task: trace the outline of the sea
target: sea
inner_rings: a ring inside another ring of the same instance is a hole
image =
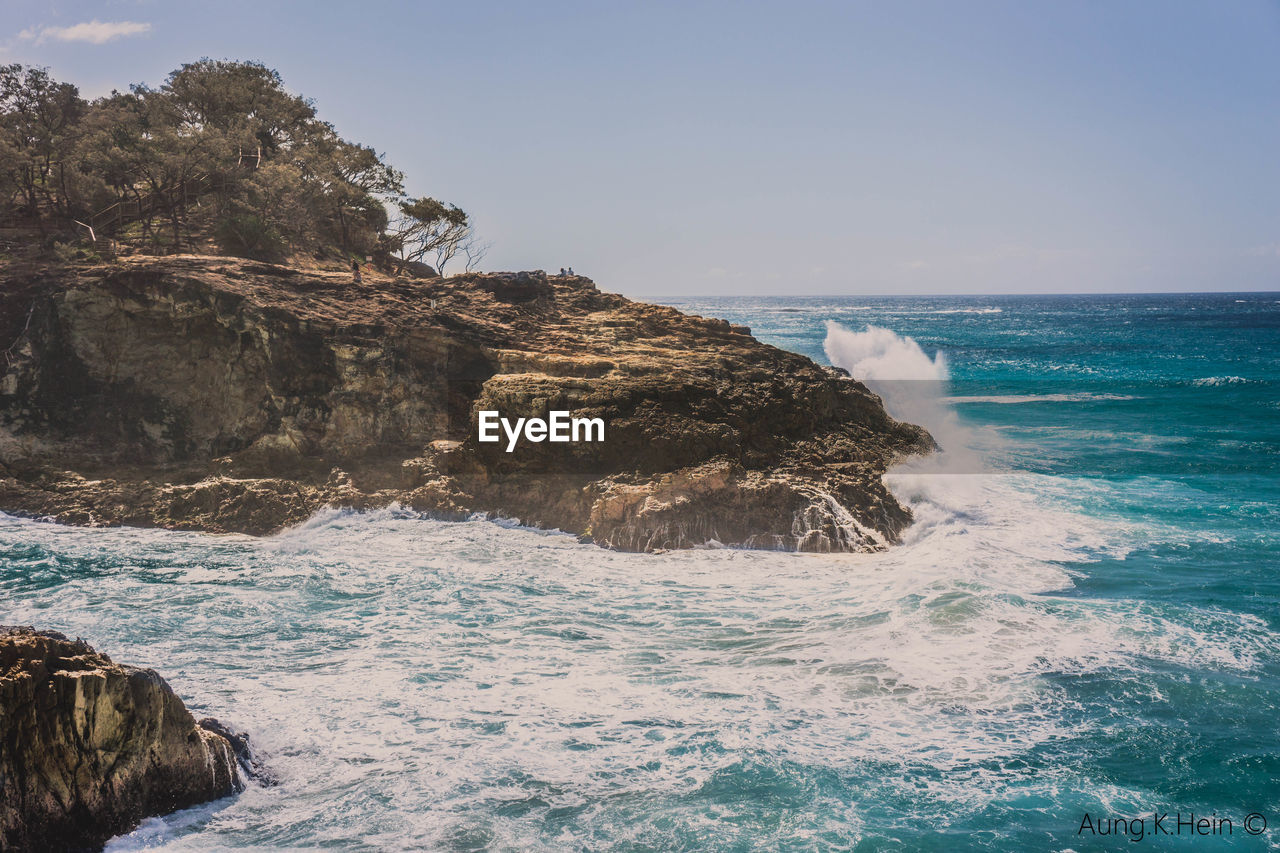
[[[371,512],[323,511],[302,525],[265,538],[129,529],[84,529],[0,515],[0,623],[35,625],[82,637],[118,661],[157,668],[192,709],[246,731],[279,784],[146,822],[107,850],[777,851],[1280,850],[1280,293],[1227,294],[683,299],[675,307],[748,325],[759,339],[845,369],[882,395],[893,414],[928,426],[943,452],[895,468],[887,482],[916,518],[901,544],[879,554],[795,554],[716,547],[654,555],[616,553],[508,520],[433,521],[396,507]]]

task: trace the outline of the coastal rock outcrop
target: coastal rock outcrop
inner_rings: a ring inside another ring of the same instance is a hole
[[[163,814],[229,795],[242,788],[234,746],[223,734],[198,724],[162,677],[152,670],[116,664],[81,641],[73,641],[56,632],[0,626],[0,848],[9,851],[77,851],[98,849],[111,836],[132,830],[144,817]]]
[[[811,550],[878,550],[896,539],[911,517],[886,489],[881,476],[897,460],[935,447],[924,429],[893,420],[866,386],[806,358],[759,342],[743,327],[601,292],[588,278],[531,273],[464,274],[440,280],[369,275],[354,285],[349,275],[213,256],[173,256],[70,266],[14,266],[0,281],[0,509],[79,523],[147,525],[260,534],[303,520],[323,505],[374,507],[396,502],[449,519],[483,511],[580,534],[613,549],[650,550],[706,544]],[[544,417],[556,409],[605,422],[604,442],[484,444],[477,440],[477,416],[484,409],[514,417]]]

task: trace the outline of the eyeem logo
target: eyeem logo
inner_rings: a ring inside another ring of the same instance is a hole
[[[517,418],[514,423],[492,410],[479,411],[478,431],[478,441],[488,443],[500,442],[499,427],[507,440],[506,452],[513,452],[522,434],[530,442],[539,443],[545,440],[553,443],[604,442],[604,421],[600,418],[571,418],[569,411],[551,411],[548,418]]]

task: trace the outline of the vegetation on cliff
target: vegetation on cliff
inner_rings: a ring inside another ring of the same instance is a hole
[[[34,241],[49,248],[59,241],[113,240],[133,250],[155,253],[198,249],[254,258],[369,256],[386,267],[396,255],[411,262],[431,258],[440,266],[466,250],[477,253],[469,217],[459,208],[428,198],[406,198],[403,175],[371,147],[342,138],[332,125],[319,118],[313,102],[285,90],[279,73],[261,64],[204,59],[178,68],[158,87],[139,85],[88,102],[72,84],[53,79],[46,69],[0,65],[0,224],[27,229]]]

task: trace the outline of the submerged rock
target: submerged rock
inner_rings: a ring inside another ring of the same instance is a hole
[[[368,275],[358,288],[347,273],[294,270],[223,257],[179,256],[125,260],[106,266],[12,268],[0,281],[0,344],[9,342],[0,371],[0,509],[88,524],[126,524],[261,534],[304,520],[322,506],[378,507],[396,502],[449,519],[480,510],[581,534],[607,547],[641,550],[720,544],[812,550],[877,550],[895,541],[911,517],[886,489],[881,476],[897,460],[935,447],[924,429],[892,420],[875,394],[849,377],[753,339],[746,328],[600,292],[588,278],[527,273],[470,274],[419,280]],[[604,442],[484,444],[477,437],[478,413],[487,409],[514,418],[546,418],[552,410],[604,421]]]
[[[242,788],[233,743],[221,733],[199,725],[167,684],[155,671],[117,664],[84,643],[55,632],[22,627],[0,627],[0,849],[11,851],[74,851],[98,849],[111,836],[130,831],[145,817],[164,814],[232,794]]]

